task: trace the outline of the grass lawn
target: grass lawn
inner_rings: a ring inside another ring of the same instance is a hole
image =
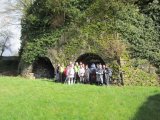
[[[44,80],[28,80],[23,78],[17,77],[0,77],[0,120],[160,120],[160,88],[156,87],[102,87],[91,85],[70,85],[58,84],[50,81]]]

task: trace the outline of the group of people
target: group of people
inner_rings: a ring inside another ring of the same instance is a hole
[[[70,85],[71,84],[79,83],[90,84],[107,85],[109,85],[110,82],[112,77],[112,69],[107,66],[108,65],[96,64],[92,63],[89,69],[89,66],[84,64],[81,61],[80,63],[76,62],[74,65],[71,61],[67,67],[64,67],[64,65],[60,65],[60,64],[57,65],[55,73],[56,73],[56,80],[59,82],[66,83]]]

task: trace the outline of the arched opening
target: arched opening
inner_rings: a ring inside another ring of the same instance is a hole
[[[85,54],[84,54],[78,57],[79,58],[75,61],[77,62],[81,62],[85,64],[89,65],[89,67],[90,67],[92,63],[97,64],[101,64],[99,63],[104,64],[105,64],[105,63],[102,58],[98,55],[93,53],[87,53]]]
[[[54,78],[54,71],[55,71],[53,66],[50,60],[46,57],[39,57],[35,62],[34,60],[33,67],[33,71],[35,78],[50,78],[48,79]]]

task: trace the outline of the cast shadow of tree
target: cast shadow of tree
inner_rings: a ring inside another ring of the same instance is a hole
[[[148,97],[147,101],[141,106],[137,112],[132,120],[160,120],[160,94],[158,94]]]

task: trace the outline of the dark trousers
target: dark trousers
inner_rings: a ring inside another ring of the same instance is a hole
[[[90,83],[90,76],[89,75],[85,75],[84,78],[84,82],[86,83]]]
[[[96,74],[90,74],[90,82],[91,84],[95,84],[96,82]]]
[[[78,75],[78,72],[75,72],[74,77],[74,83],[77,83],[81,81],[78,79],[80,79]]]
[[[104,83],[103,78],[103,74],[97,74],[97,81],[98,85],[99,85]]]

